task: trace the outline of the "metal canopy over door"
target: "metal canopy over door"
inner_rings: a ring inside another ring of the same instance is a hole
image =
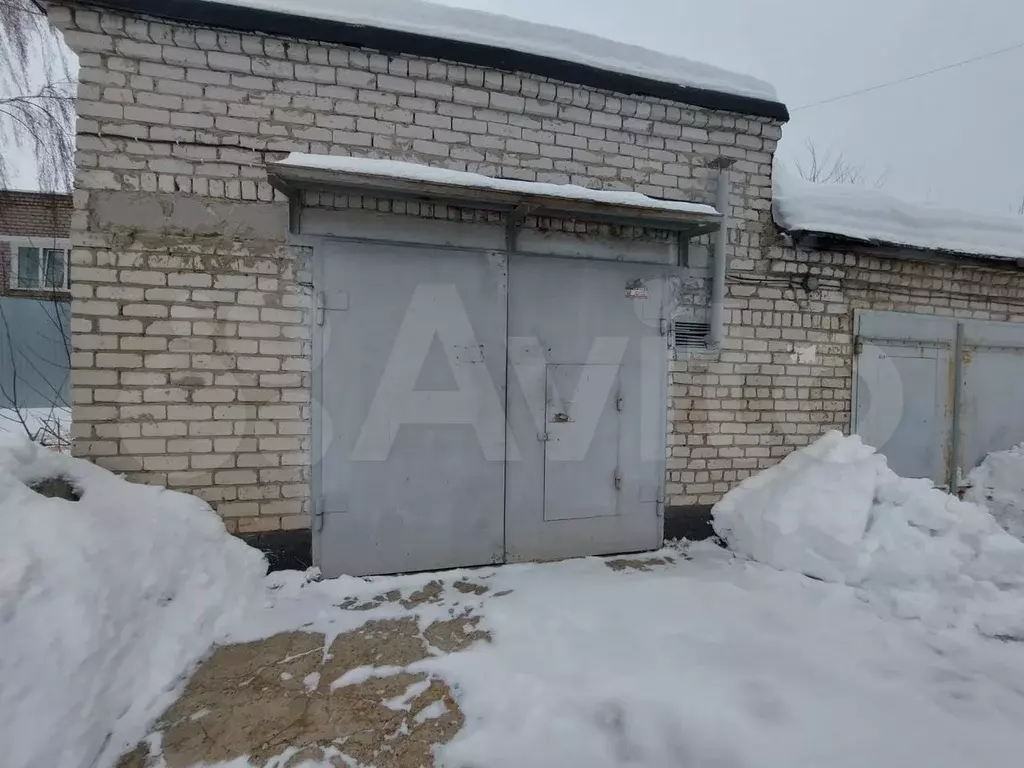
[[[955,491],[961,488],[966,475],[992,451],[1005,450],[1024,441],[1024,412],[1019,408],[1020,382],[1024,377],[1024,324],[942,318],[901,313],[859,311],[856,316],[857,339],[856,380],[854,399],[854,431],[886,455],[892,468],[903,476],[928,478]]]
[[[318,479],[316,556],[327,575],[386,573],[501,562],[504,556],[503,509],[505,442],[504,416],[507,270],[502,253],[326,240],[317,246],[319,313],[316,389],[320,412],[315,431],[322,457],[314,471]]]
[[[509,267],[509,383],[508,416],[509,444],[518,446],[519,459],[508,461],[506,488],[506,553],[509,560],[539,559],[649,549],[659,545],[662,533],[660,513],[665,448],[667,364],[664,303],[669,292],[663,266],[512,255]]]

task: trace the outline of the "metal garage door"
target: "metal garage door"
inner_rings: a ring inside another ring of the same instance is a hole
[[[315,328],[314,423],[315,546],[318,562],[327,575],[385,573],[654,548],[660,542],[665,433],[666,341],[663,335],[666,295],[665,267],[574,258],[534,257],[460,248],[323,239],[314,247],[321,321]]]
[[[383,573],[500,562],[504,555],[503,518],[505,443],[505,371],[507,271],[504,254],[439,248],[330,242],[318,249],[322,284],[323,324],[318,335],[321,460],[318,465],[318,561],[327,575]]]
[[[1019,382],[1024,376],[1024,325],[944,318],[903,313],[861,311],[856,316],[857,348],[854,405],[854,430],[886,455],[893,470],[907,477],[927,477],[939,485],[957,490],[966,474],[991,451],[1006,449],[1024,441],[1024,414],[1019,407]]]
[[[509,559],[543,559],[654,548],[661,540],[660,508],[665,447],[666,343],[660,332],[668,283],[662,280],[663,268],[634,264],[513,256],[510,265],[509,311],[510,361],[509,433],[520,447],[521,459],[507,465],[506,546]]]

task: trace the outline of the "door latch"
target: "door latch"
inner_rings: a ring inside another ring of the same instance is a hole
[[[623,398],[620,394],[616,399],[616,410],[621,412],[623,409]]]
[[[622,478],[619,472],[617,470],[614,476],[614,486],[616,490],[622,490]]]
[[[548,432],[540,432],[537,436],[538,442],[548,442],[550,439]]]
[[[321,532],[323,528],[325,505],[323,497],[319,497],[313,500],[313,518],[314,516],[313,527],[315,532]]]

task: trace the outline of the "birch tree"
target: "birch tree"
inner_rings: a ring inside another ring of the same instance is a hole
[[[56,30],[50,25],[41,7],[33,0],[0,0],[0,187],[16,186],[63,193],[71,191],[74,156],[74,92],[69,55]],[[31,328],[19,327],[0,306],[0,364],[10,375],[0,381],[0,432],[22,432],[33,440],[64,450],[70,447],[66,421],[70,408],[66,395],[70,356],[66,295],[44,282],[31,298],[21,296],[13,301],[37,301],[40,311],[33,313],[39,319]],[[27,401],[46,403],[45,407],[23,408]],[[55,238],[59,214],[55,203],[53,219]],[[40,353],[40,349],[56,350],[56,357]],[[52,278],[46,265],[42,272]],[[68,268],[65,259],[60,270]],[[0,220],[7,213],[0,209]]]
[[[70,191],[73,169],[74,87],[68,55],[57,30],[50,25],[41,7],[32,0],[0,0],[0,150],[0,185],[9,186],[15,163],[30,158],[35,170],[37,186],[44,191]]]

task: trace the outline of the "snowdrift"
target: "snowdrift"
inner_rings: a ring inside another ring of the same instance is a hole
[[[752,477],[724,497],[713,510],[715,530],[734,551],[782,570],[796,571],[824,581],[842,583],[863,589],[867,599],[884,601],[899,616],[921,619],[938,627],[970,627],[986,635],[1024,639],[1024,543],[1007,534],[984,507],[949,496],[926,480],[901,478],[888,468],[886,459],[855,437],[830,432],[808,447],[791,454],[778,465]]]
[[[248,608],[263,602],[266,565],[262,554],[229,535],[209,506],[197,498],[153,487],[132,484],[98,467],[22,441],[0,438],[0,714],[0,740],[5,768],[106,768],[145,734],[147,727],[173,698],[175,688],[190,669]],[[81,501],[44,498],[27,486],[53,477],[65,477],[80,491]]]
[[[854,186],[812,183],[799,178],[780,167],[773,174],[773,215],[778,226],[790,232],[825,233],[859,240],[988,257],[1018,259],[1024,255],[1024,218],[1013,214],[993,215],[935,207],[901,200],[878,190]]]
[[[990,453],[982,463],[969,474],[967,480],[970,487],[964,496],[966,500],[986,506],[998,523],[1009,533],[1018,539],[1024,540],[1024,443],[1009,450]]]

